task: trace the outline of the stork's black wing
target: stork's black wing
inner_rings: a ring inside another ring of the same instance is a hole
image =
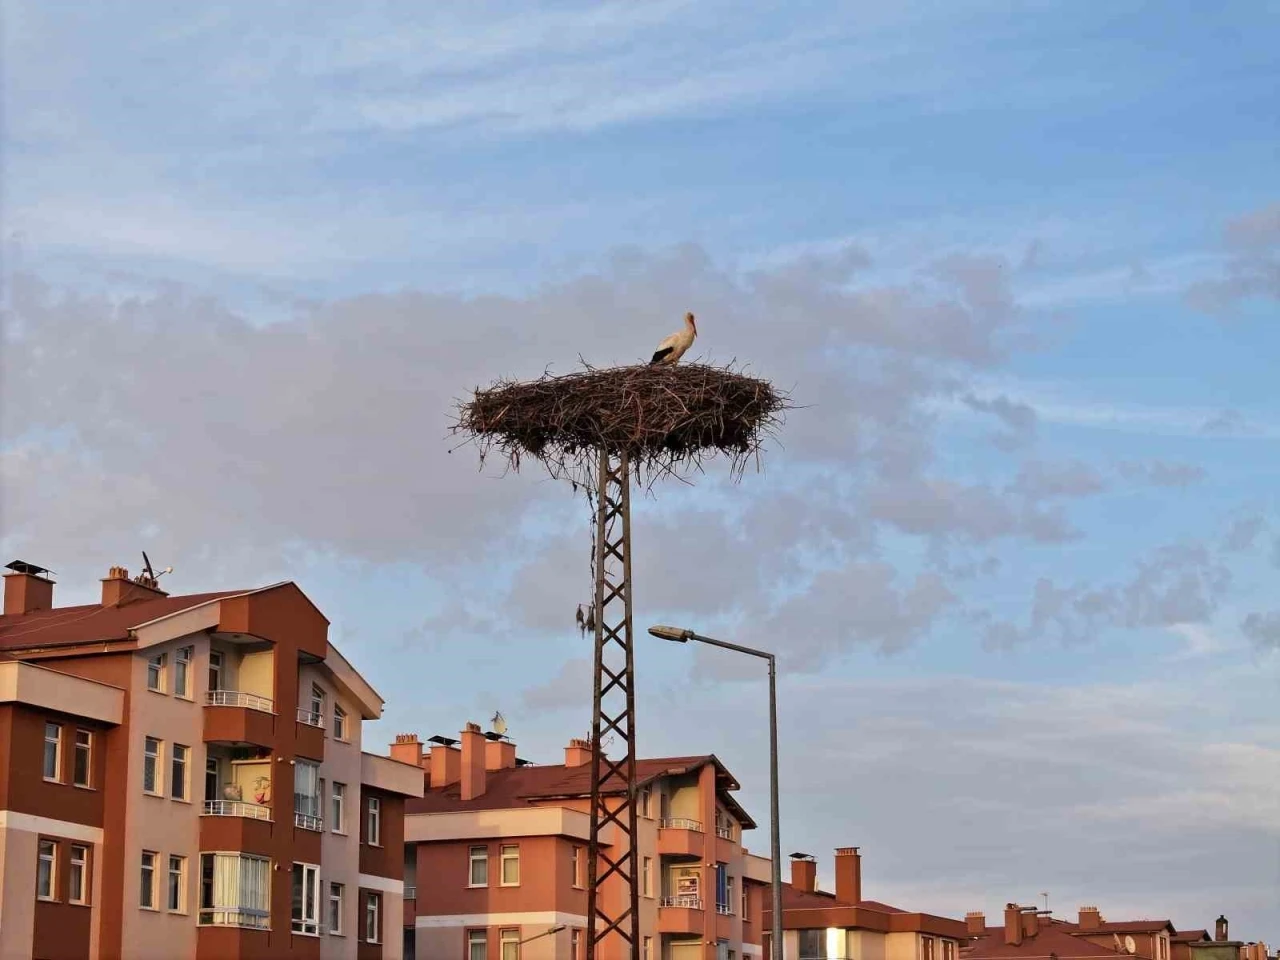
[[[674,347],[667,347],[654,353],[649,365],[658,364],[674,351]]]

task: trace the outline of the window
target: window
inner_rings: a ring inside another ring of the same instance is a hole
[[[643,960],[653,960],[653,955],[652,938],[647,936],[642,939],[643,950],[642,955]]]
[[[749,920],[750,916],[748,907],[749,903],[748,896],[748,888],[744,883],[741,893],[741,915],[744,920]],[[948,960],[954,960],[954,958],[948,958]]]
[[[342,920],[345,888],[343,884],[332,882],[329,885],[328,912],[328,930],[331,935],[343,936]]]
[[[732,908],[735,902],[734,889],[734,880],[731,875],[726,877],[726,885],[727,891],[725,903],[726,905],[725,913],[732,913]]]
[[[140,885],[140,906],[145,909],[156,909],[156,868],[158,856],[156,852],[143,850],[141,856]]]
[[[825,956],[825,929],[804,929],[798,931],[798,954],[800,958],[819,958]]]
[[[240,854],[201,853],[200,924],[248,927],[262,929],[269,929],[271,864],[266,858]]]
[[[651,787],[645,787],[640,791],[639,802],[639,815],[647,818],[651,818]]]
[[[310,935],[319,935],[319,866],[294,862],[292,878],[292,932]]]
[[[371,797],[367,799],[366,822],[366,842],[372,846],[380,846],[380,819],[381,803],[379,798]]]
[[[487,932],[483,930],[473,930],[468,932],[467,943],[468,947],[467,960],[487,960]]]
[[[44,737],[43,774],[44,779],[54,781],[60,781],[61,757],[61,743],[62,725],[57,723],[46,722]]]
[[[218,759],[207,754],[204,787],[204,801],[220,800],[219,792],[220,772]]]
[[[468,884],[472,887],[482,887],[488,885],[488,851],[486,846],[472,846],[469,850],[469,877]]]
[[[500,954],[501,960],[519,960],[520,952],[520,934],[518,929],[505,929],[500,932]]]
[[[310,711],[321,725],[324,712],[325,696],[324,690],[318,685],[313,683],[310,698]]]
[[[223,685],[223,674],[224,656],[221,651],[211,650],[209,656],[208,681],[208,689],[211,691],[221,690]]]
[[[642,891],[644,896],[649,897],[653,897],[652,876],[652,859],[648,857],[644,857],[642,861]]]
[[[38,840],[38,856],[36,894],[38,899],[47,900],[53,900],[55,895],[57,844],[50,840]]]
[[[319,768],[318,764],[298,758],[295,762],[294,775],[295,824],[306,829],[322,830]]]
[[[85,787],[91,786],[92,732],[87,730],[77,729],[75,735],[75,739],[73,763],[73,783],[78,786]]]
[[[167,908],[170,912],[186,913],[185,889],[186,871],[186,857],[170,855],[168,863]]]
[[[934,960],[934,941],[932,937],[926,936],[922,938],[922,960]]]
[[[731,889],[727,872],[727,864],[717,862],[715,875],[716,885],[716,904],[718,913],[728,913],[730,909],[730,897]]]
[[[331,809],[332,831],[339,834],[345,833],[345,783],[334,782],[331,786]]]
[[[581,931],[578,929],[572,929],[570,935],[570,945],[571,947],[570,960],[581,960]],[[646,956],[645,960],[652,960]],[[651,938],[644,938],[647,941]]]
[[[144,745],[144,779],[143,788],[145,793],[156,795],[160,794],[160,785],[158,775],[161,747],[161,743],[157,738],[146,737]]]
[[[191,693],[189,688],[190,682],[190,669],[194,648],[189,646],[177,649],[175,657],[174,688],[175,696],[190,699]]]
[[[188,800],[188,787],[187,772],[190,747],[175,743],[172,749],[170,791],[172,799]]]
[[[68,900],[72,903],[83,904],[87,903],[88,847],[83,845],[73,844],[70,849],[70,866]]]
[[[332,734],[335,739],[342,741],[347,741],[347,714],[344,708],[340,704],[336,703],[334,705]]]
[[[147,689],[156,692],[163,692],[163,677],[167,659],[167,654],[162,653],[149,658],[147,666]]]
[[[945,940],[941,941],[942,955],[942,960],[955,960],[955,945],[954,941]]]
[[[518,845],[502,845],[500,849],[501,871],[501,877],[500,882],[502,886],[514,886],[519,884],[520,878],[519,849]]]
[[[582,858],[583,848],[574,844],[572,848],[572,859],[571,863],[572,877],[572,883],[575,888],[581,888],[584,884],[582,869]]]
[[[367,892],[365,896],[364,929],[364,938],[366,943],[379,943],[380,937],[381,896],[377,893]]]

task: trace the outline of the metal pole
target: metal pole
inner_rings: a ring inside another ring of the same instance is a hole
[[[783,960],[783,923],[781,893],[781,857],[779,807],[779,787],[776,696],[776,658],[771,655],[768,659],[769,683],[770,742],[771,842],[772,880],[772,933],[771,960]]]

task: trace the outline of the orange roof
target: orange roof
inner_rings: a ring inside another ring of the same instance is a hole
[[[1171,933],[1176,932],[1171,922],[1166,919],[1142,919],[1138,920],[1114,922],[1102,922],[1097,927],[1086,930],[1078,928],[1078,932],[1085,935],[1099,934],[1147,932],[1158,932],[1167,928]]]
[[[100,604],[62,607],[22,614],[0,615],[0,650],[29,650],[80,644],[129,640],[131,629],[141,624],[220,598],[238,595],[249,591],[223,591],[219,592],[174,596],[135,601],[118,607],[105,607]]]
[[[964,960],[978,960],[982,958],[1046,958],[1052,956],[1063,958],[1115,958],[1122,955],[1109,946],[1097,944],[1078,936],[1078,930],[1075,924],[1063,921],[1041,919],[1035,936],[1025,936],[1019,945],[1006,944],[1003,927],[987,927],[985,933],[960,950]]]
[[[834,894],[819,890],[808,892],[784,881],[781,892],[785,929],[803,929],[817,927],[863,928],[885,932],[919,931],[960,939],[966,934],[963,921],[922,913],[915,913],[874,900],[862,900],[855,903],[838,899]],[[764,913],[766,918],[771,918],[770,905],[766,902]]]

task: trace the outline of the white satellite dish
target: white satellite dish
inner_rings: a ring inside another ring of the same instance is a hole
[[[493,732],[501,736],[505,736],[508,728],[505,719],[500,712],[496,712],[491,722]]]
[[[1136,954],[1136,943],[1134,939],[1131,935],[1125,935],[1124,942],[1126,952],[1130,954]]]

